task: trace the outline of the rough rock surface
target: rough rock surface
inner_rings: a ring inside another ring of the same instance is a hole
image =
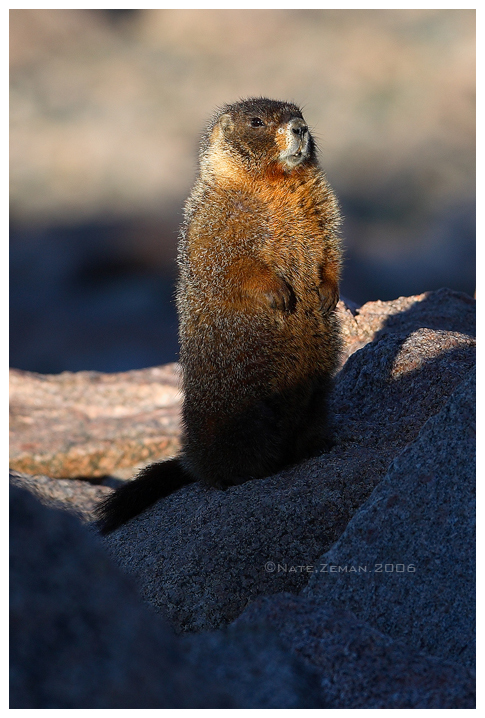
[[[125,570],[133,574],[144,598],[159,610],[167,610],[174,625],[183,630],[215,629],[237,617],[248,602],[258,596],[284,591],[297,592],[308,583],[308,568],[335,543],[358,508],[363,504],[386,473],[392,460],[416,437],[427,420],[439,411],[475,363],[474,341],[469,335],[471,305],[469,298],[443,291],[444,304],[455,304],[452,322],[446,311],[434,318],[434,328],[426,328],[426,313],[421,305],[393,318],[393,332],[383,331],[380,337],[351,356],[337,377],[331,403],[334,416],[336,445],[326,454],[261,481],[249,482],[222,492],[193,484],[165,499],[106,538],[107,548]],[[463,333],[458,331],[460,310],[463,322]]]
[[[475,336],[475,300],[466,294],[445,289],[408,297],[400,297],[391,301],[376,301],[368,302],[360,307],[348,300],[339,303],[338,308],[341,318],[341,324],[344,343],[343,361],[358,349],[386,333],[400,332],[410,332],[419,328],[444,329]]]
[[[359,617],[393,638],[400,638],[416,650],[451,659],[469,666],[475,662],[475,638],[474,634],[475,598],[475,379],[473,370],[452,396],[447,405],[426,423],[415,442],[408,446],[393,462],[388,472],[365,505],[360,508],[334,546],[319,559],[319,563],[334,567],[333,571],[314,573],[304,594],[326,604],[348,608]],[[368,567],[368,572],[341,572],[336,567]]]
[[[444,290],[362,307],[341,306],[347,360],[337,376],[330,400],[336,441],[330,452],[272,477],[221,492],[197,485],[187,486],[107,537],[103,544],[151,607],[142,606],[127,582],[105,556],[102,542],[66,512],[48,510],[23,491],[14,488],[12,596],[12,700],[16,707],[281,707],[449,708],[472,707],[473,617],[473,524],[474,392],[471,373],[474,363],[474,301],[465,294]],[[97,491],[106,495],[107,485],[14,473],[14,480],[45,502],[70,508],[87,519]],[[39,400],[29,427],[34,438],[52,411],[53,427],[71,428],[57,378],[15,374],[24,402],[13,418],[28,417],[29,389]],[[82,398],[87,376],[78,376],[77,403],[91,408],[78,421],[77,448],[88,455],[101,405],[108,406],[112,431],[126,392],[121,386],[108,401],[93,390],[90,402]],[[146,402],[138,414],[134,400],[125,424],[141,444],[143,418],[151,412]],[[237,622],[216,633],[174,637],[157,613],[167,617],[179,631],[204,631]],[[348,567],[383,564],[383,571],[355,572]],[[71,438],[60,429],[59,457]],[[109,386],[110,377],[97,376],[98,387]],[[71,375],[64,386],[75,387],[77,375]],[[316,572],[323,564],[337,568]]]
[[[76,479],[57,479],[42,475],[29,475],[14,471],[9,471],[9,479],[11,484],[28,490],[32,493],[45,505],[57,508],[66,509],[85,521],[91,521],[94,510],[99,501],[106,497],[117,484],[122,482],[109,478],[104,480],[106,484],[95,484],[88,481]]]
[[[96,372],[65,372],[59,375],[44,375],[10,369],[10,469],[29,474],[43,474],[58,478],[81,477],[98,477],[115,473],[120,469],[129,468],[176,453],[178,448],[180,396],[178,386],[177,365],[172,364],[143,370],[111,374],[103,374]]]
[[[473,708],[475,701],[475,674],[459,664],[434,658],[414,651],[400,641],[395,641],[370,626],[343,608],[332,607],[316,598],[280,594],[275,596],[256,599],[232,625],[242,627],[264,625],[276,630],[294,655],[301,657],[318,672],[325,707],[341,709],[363,708],[367,709],[432,708]]]
[[[325,708],[318,672],[313,666],[288,649],[287,643],[280,638],[275,630],[267,625],[257,622],[238,626],[231,625],[221,630],[181,636],[180,643],[186,657],[196,671],[203,674],[209,685],[224,686],[236,707],[252,708]]]
[[[176,636],[166,622],[143,605],[134,588],[109,559],[98,539],[68,513],[44,507],[26,491],[13,486],[11,490],[10,673],[10,708],[292,708],[321,706],[318,685],[313,673],[286,650],[274,631],[236,628],[216,636],[202,635],[184,639]]]

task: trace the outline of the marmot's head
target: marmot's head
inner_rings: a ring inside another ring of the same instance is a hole
[[[261,98],[253,98],[225,106],[214,116],[202,141],[200,157],[202,172],[206,171],[218,175],[233,175],[243,170],[254,176],[277,170],[287,173],[307,163],[315,162],[315,144],[300,109],[294,104]]]

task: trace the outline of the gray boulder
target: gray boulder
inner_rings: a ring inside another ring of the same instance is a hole
[[[321,706],[319,688],[313,672],[281,645],[281,640],[270,629],[232,628],[218,635],[176,636],[166,622],[144,605],[128,580],[107,557],[101,544],[78,519],[67,512],[45,507],[26,490],[11,487],[10,662],[10,708],[292,708]]]
[[[472,371],[442,410],[425,424],[415,442],[408,446],[393,462],[386,476],[353,518],[337,542],[319,560],[320,570],[313,574],[303,594],[326,605],[349,609],[361,619],[392,637],[402,639],[414,649],[471,666],[475,657],[474,623],[475,611],[475,377]]]
[[[233,705],[226,691],[206,686],[182,657],[171,629],[142,605],[128,579],[122,576],[105,554],[99,540],[67,512],[45,507],[23,489],[11,488],[10,593],[10,708],[137,708],[210,706],[209,696],[216,706]]]
[[[195,634],[184,634],[179,640],[185,656],[198,674],[206,678],[209,685],[223,686],[230,696],[235,707],[250,709],[263,708],[318,708],[327,707],[323,699],[318,670],[309,662],[303,661],[301,656],[291,650],[286,641],[279,636],[276,628],[266,623],[258,621],[239,625],[233,624],[220,630]]]
[[[305,660],[318,673],[324,707],[337,709],[468,708],[475,707],[475,682],[473,673],[459,664],[431,657],[412,650],[402,642],[393,640],[357,618],[351,612],[323,604],[317,599],[287,594],[280,594],[275,596],[256,599],[233,624],[241,629],[263,624],[276,630],[293,654]]]

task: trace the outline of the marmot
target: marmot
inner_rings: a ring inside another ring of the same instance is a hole
[[[337,201],[317,163],[315,143],[298,106],[259,97],[224,106],[211,121],[201,142],[199,173],[185,207],[185,215],[180,234],[178,259],[180,274],[177,293],[183,395],[183,432],[180,456],[149,465],[136,478],[113,493],[97,509],[101,532],[111,531],[155,502],[186,484],[201,481],[221,489],[266,476],[324,450],[327,441],[326,398],[340,352],[339,326],[335,310],[339,295],[339,278],[341,262],[340,217]]]

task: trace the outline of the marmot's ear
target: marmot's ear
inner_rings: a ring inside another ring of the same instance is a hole
[[[232,132],[234,128],[234,124],[230,114],[226,113],[220,117],[219,122],[220,125],[225,134],[229,134]]]

